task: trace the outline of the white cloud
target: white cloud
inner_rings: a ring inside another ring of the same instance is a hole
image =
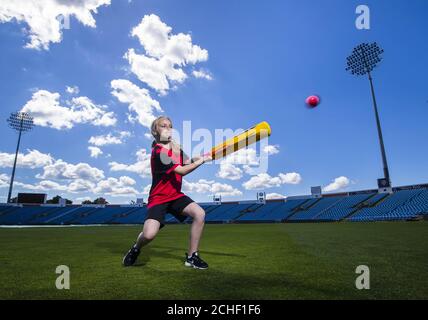
[[[117,121],[113,112],[106,112],[107,106],[94,104],[88,97],[76,97],[71,100],[66,102],[71,106],[69,107],[60,106],[60,93],[54,93],[44,90],[39,90],[33,94],[32,99],[25,104],[21,111],[30,113],[34,119],[34,123],[41,126],[54,128],[59,130],[64,129],[71,129],[75,124],[84,123],[90,123],[97,126],[111,126],[115,125]]]
[[[87,197],[79,197],[75,198],[76,201],[80,201],[91,200],[91,197],[85,196]]]
[[[143,177],[151,177],[151,167],[150,162],[151,154],[147,153],[146,149],[141,149],[136,152],[137,160],[134,164],[124,164],[116,162],[110,162],[109,165],[111,171],[124,171],[136,173]]]
[[[41,191],[48,191],[52,190],[65,191],[67,190],[67,186],[59,184],[59,183],[53,181],[47,180],[43,180],[38,182],[34,184],[24,183],[15,180],[14,183],[14,189],[22,190]],[[0,188],[3,187],[9,187],[10,180],[10,176],[9,176],[5,174],[0,174]]]
[[[222,162],[231,164],[240,165],[247,165],[254,166],[259,164],[259,159],[258,159],[256,150],[252,147],[248,147],[248,148],[241,149],[229,155],[222,160]]]
[[[17,167],[31,168],[31,169],[43,167],[47,165],[52,164],[54,160],[50,154],[44,154],[37,150],[30,150],[28,149],[26,154],[18,153],[17,163]],[[15,159],[15,154],[9,153],[0,153],[0,167],[13,167],[14,157]]]
[[[21,189],[36,191],[47,191],[54,190],[63,191],[69,193],[87,193],[117,196],[123,196],[141,194],[133,186],[137,183],[131,177],[123,176],[118,179],[111,177],[97,182],[97,183],[82,179],[77,179],[66,185],[62,185],[52,181],[47,180],[41,181],[36,184],[27,184],[19,182],[14,183],[15,186]],[[0,185],[1,187],[2,176],[0,176]]]
[[[0,22],[3,23],[14,21],[21,23],[25,23],[27,26],[26,32],[29,36],[29,41],[24,47],[38,50],[43,49],[48,50],[50,43],[59,43],[62,39],[62,28],[68,28],[67,24],[72,16],[83,25],[94,28],[96,27],[96,22],[92,14],[97,13],[98,7],[105,5],[110,5],[111,0],[10,0],[2,0],[0,3]]]
[[[52,181],[47,180],[43,180],[35,184],[27,184],[19,182],[14,182],[14,186],[19,187],[22,189],[37,191],[43,191],[56,190],[63,191],[67,190],[67,186],[63,185],[60,185],[59,183]]]
[[[142,194],[147,195],[149,194],[151,188],[151,184],[150,184],[146,186],[145,186],[143,190]]]
[[[14,185],[19,189],[35,191],[42,191],[57,190],[66,193],[86,193],[116,196],[136,195],[143,194],[135,189],[136,181],[128,176],[122,176],[118,178],[111,177],[105,178],[103,171],[86,163],[69,164],[61,159],[56,160],[49,155],[44,155],[36,151],[24,155],[26,167],[37,168],[44,165],[42,173],[35,176],[36,178],[44,180],[33,183],[23,183],[15,180]],[[9,186],[10,177],[5,174],[0,174],[0,188]],[[139,160],[144,160],[148,157],[143,149],[136,153]],[[135,170],[133,165],[124,168],[130,171]],[[10,160],[6,159],[3,164],[9,165]],[[41,163],[34,163],[38,156]],[[146,175],[151,173],[145,172]]]
[[[106,112],[108,106],[102,105],[96,105],[87,97],[77,97],[72,99],[71,104],[71,109],[75,118],[75,122],[79,123],[92,122],[93,125],[98,126],[114,126],[117,121],[113,112]]]
[[[230,154],[221,160],[219,170],[216,175],[221,178],[231,180],[238,180],[242,177],[244,172],[249,173],[251,166],[259,166],[259,159],[256,152],[255,148],[250,147],[248,148],[241,149],[234,153]]]
[[[42,174],[37,174],[35,178],[44,179],[50,179],[63,180],[72,179],[70,180],[78,179],[94,181],[97,181],[104,178],[104,174],[103,171],[97,168],[93,167],[86,163],[70,164],[66,162],[61,159],[55,161],[55,163],[45,166]]]
[[[0,188],[7,187],[9,186],[10,181],[10,177],[6,174],[0,174]]]
[[[299,184],[302,180],[301,175],[295,172],[291,172],[293,173],[288,173],[284,174],[280,173],[279,176],[283,184]]]
[[[147,138],[149,140],[154,140],[154,138],[151,133],[146,133],[144,134],[145,138]]]
[[[89,146],[88,149],[89,150],[91,154],[89,155],[93,158],[98,158],[99,155],[103,154],[102,150],[101,149],[97,147]]]
[[[126,196],[131,195],[140,194],[133,186],[137,183],[131,178],[126,176],[122,176],[118,179],[111,177],[105,180],[99,181],[97,185],[93,191],[94,193],[111,195],[116,196]]]
[[[176,34],[171,34],[172,28],[161,21],[158,16],[152,14],[150,15],[145,15],[139,25],[132,29],[131,35],[137,37],[144,49],[146,54],[137,54],[134,49],[129,49],[124,57],[128,60],[132,71],[141,81],[162,94],[165,94],[170,88],[170,81],[177,83],[183,83],[187,77],[183,68],[189,64],[195,64],[208,59],[208,51],[192,43],[191,35],[182,33]]]
[[[263,152],[268,154],[269,155],[273,155],[279,153],[279,146],[277,145],[268,145],[263,148]]]
[[[350,183],[350,181],[347,177],[343,176],[341,176],[336,178],[335,177],[334,181],[329,184],[325,187],[322,190],[326,192],[333,191],[347,187]]]
[[[211,80],[213,79],[211,75],[207,72],[203,70],[194,70],[192,73],[194,77],[198,78],[202,78],[207,80]]]
[[[73,193],[77,193],[88,192],[92,193],[92,191],[95,187],[97,185],[93,182],[87,180],[81,179],[76,179],[69,184],[68,187],[67,191]]]
[[[300,174],[294,172],[292,173],[285,173],[287,174],[280,173],[277,177],[273,177],[266,173],[261,173],[257,175],[252,177],[241,185],[247,190],[257,190],[270,188],[274,187],[278,187],[284,184],[298,184],[301,182],[301,178]]]
[[[242,194],[242,192],[241,191],[237,189],[232,187],[231,185],[219,183],[218,184],[217,182],[212,184],[211,189],[212,194],[216,195],[229,196],[241,196]]]
[[[243,170],[240,168],[230,163],[225,162],[221,162],[220,164],[220,168],[216,175],[221,178],[225,179],[234,180],[238,180],[242,178],[243,174]]]
[[[76,86],[66,86],[66,92],[70,94],[79,94],[79,90],[80,91],[78,87]]]
[[[283,199],[287,197],[281,194],[275,193],[269,193],[267,194],[266,195],[266,199]]]
[[[121,131],[118,136],[114,136],[110,133],[106,135],[93,136],[92,135],[88,141],[89,143],[99,147],[100,146],[110,145],[115,144],[121,144],[124,142],[123,139],[131,136],[130,132],[126,131]]]
[[[235,196],[241,196],[242,192],[230,185],[201,179],[197,182],[190,182],[183,180],[183,192],[196,193],[210,195]]]
[[[128,118],[132,123],[138,121],[142,125],[148,128],[150,128],[152,122],[156,117],[154,112],[163,112],[163,111],[158,101],[152,99],[148,90],[143,88],[140,88],[128,80],[120,79],[111,81],[112,93],[120,102],[129,104],[128,109],[132,114],[128,114]]]
[[[91,200],[92,199],[88,196],[84,196],[86,197],[78,197],[74,199],[75,201],[82,202],[87,200]]]

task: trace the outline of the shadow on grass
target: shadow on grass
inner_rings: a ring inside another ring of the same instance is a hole
[[[175,260],[184,261],[184,255],[186,250],[180,247],[164,246],[159,246],[153,243],[143,248],[137,263],[133,266],[145,266],[149,260],[151,256],[156,257]],[[124,256],[129,248],[124,247],[121,243],[115,242],[100,242],[95,244],[97,247],[107,249],[111,254]],[[201,254],[205,253],[210,255],[230,257],[246,258],[246,256],[244,255],[202,250]],[[182,252],[182,254],[178,256],[177,252]]]
[[[244,258],[247,256],[243,255],[230,253],[214,252],[216,251],[201,250],[201,254],[205,253],[207,254],[220,256],[233,257],[239,257]],[[155,248],[168,249],[171,251],[183,251],[183,248],[180,248],[168,246],[160,246],[156,245]]]

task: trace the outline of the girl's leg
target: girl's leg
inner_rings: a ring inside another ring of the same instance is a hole
[[[146,245],[154,239],[158,232],[160,227],[160,222],[156,220],[152,219],[147,219],[144,224],[143,230],[139,235],[136,242],[135,247],[139,249]]]
[[[203,231],[205,218],[205,213],[204,209],[199,206],[196,202],[192,202],[184,208],[183,213],[184,214],[193,218],[193,221],[191,227],[190,239],[188,255],[191,256],[194,252],[198,251],[200,239]]]

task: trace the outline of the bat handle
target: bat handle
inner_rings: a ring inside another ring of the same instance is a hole
[[[214,153],[212,151],[208,151],[210,152],[207,152],[201,155],[201,157],[210,156],[211,156],[214,161]]]

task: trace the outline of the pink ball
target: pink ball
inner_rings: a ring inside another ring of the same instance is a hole
[[[306,102],[307,105],[311,107],[316,107],[320,103],[320,99],[319,96],[315,95],[310,95],[312,96],[307,97],[305,102]]]

